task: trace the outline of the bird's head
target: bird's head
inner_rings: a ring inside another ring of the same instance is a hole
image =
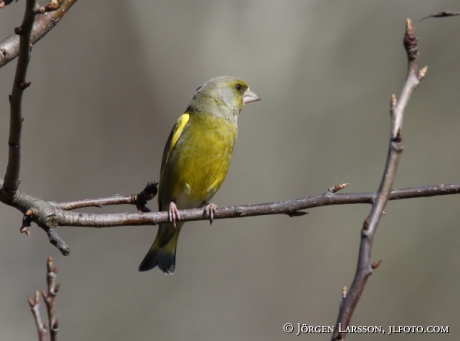
[[[212,114],[222,116],[228,119],[233,119],[238,115],[245,104],[260,100],[260,98],[253,92],[249,88],[245,82],[237,78],[229,76],[221,76],[210,80],[200,87],[197,90],[187,110],[193,112],[211,113]]]

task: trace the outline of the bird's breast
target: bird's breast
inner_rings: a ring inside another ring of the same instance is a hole
[[[237,134],[237,127],[236,122],[232,122],[224,118],[211,115],[190,115],[190,119],[173,149],[163,170],[160,182],[160,201],[166,203],[174,200],[179,209],[198,207],[205,201],[209,201],[214,195],[223,183],[229,167]]]

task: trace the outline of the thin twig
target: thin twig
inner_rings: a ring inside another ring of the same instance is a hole
[[[37,15],[33,26],[30,44],[34,44],[46,35],[51,29],[55,27],[71,7],[75,4],[77,0],[66,0],[58,10]],[[16,34],[6,38],[0,42],[0,68],[8,63],[18,56],[19,52],[19,39]]]
[[[136,205],[139,211],[144,212],[148,212],[152,211],[145,206],[147,202],[155,197],[157,193],[158,183],[154,182],[149,182],[143,190],[138,194],[123,196],[119,195],[115,195],[111,197],[106,198],[90,199],[86,199],[74,201],[67,202],[53,203],[54,207],[66,210],[71,210],[90,207],[101,207],[109,205],[121,205],[125,204]]]
[[[39,341],[45,341],[47,338],[48,330],[49,328],[50,341],[57,341],[57,335],[59,323],[57,318],[55,318],[55,298],[59,288],[59,284],[56,284],[57,267],[53,267],[51,256],[47,260],[47,291],[42,291],[42,296],[47,308],[48,322],[44,324],[42,323],[39,310],[40,300],[40,294],[37,290],[34,299],[29,298],[28,301],[35,320],[39,337]]]
[[[57,341],[58,324],[59,325],[58,319],[55,318],[55,297],[59,289],[59,284],[56,284],[55,279],[56,281],[57,268],[53,266],[51,257],[49,257],[47,261],[47,292],[42,291],[42,295],[46,305],[48,314],[48,323],[50,334],[50,341]]]
[[[386,204],[390,197],[391,189],[395,176],[400,156],[403,150],[402,137],[402,128],[404,112],[409,100],[410,96],[426,73],[426,67],[418,72],[417,63],[418,50],[417,43],[417,39],[413,34],[412,22],[407,18],[406,25],[406,32],[404,38],[404,45],[408,58],[408,71],[407,78],[398,102],[393,94],[390,104],[391,122],[391,132],[387,159],[383,176],[377,195],[369,216],[365,219],[361,233],[361,239],[357,269],[351,286],[346,296],[341,303],[337,320],[334,332],[332,336],[332,340],[343,340],[346,336],[346,331],[348,327],[355,308],[365,287],[367,280],[374,270],[381,262],[371,263],[371,253],[374,239],[378,225]]]
[[[38,334],[38,340],[41,341],[46,341],[48,332],[47,331],[47,325],[42,323],[42,322],[39,309],[40,303],[40,295],[39,291],[36,291],[34,298],[34,299],[29,298],[28,301],[30,307],[33,315],[37,330]]]
[[[419,23],[427,19],[432,18],[442,18],[447,17],[456,16],[460,15],[460,12],[444,11],[440,11],[442,12],[438,12],[425,17],[419,20]]]

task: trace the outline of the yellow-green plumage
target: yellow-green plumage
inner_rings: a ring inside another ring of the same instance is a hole
[[[200,207],[206,205],[223,183],[229,167],[237,134],[237,117],[245,103],[259,100],[258,96],[250,91],[246,83],[234,77],[225,76],[212,79],[199,88],[195,94],[185,113],[178,119],[170,134],[164,150],[161,169],[158,198],[160,211],[171,210],[169,205],[175,205],[178,210]],[[172,222],[160,225],[155,241],[139,267],[139,271],[146,271],[158,266],[164,273],[173,273],[175,266],[175,258],[178,235],[184,223],[177,223],[175,227]]]

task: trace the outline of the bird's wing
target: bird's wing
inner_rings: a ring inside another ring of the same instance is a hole
[[[163,169],[167,163],[170,155],[181,135],[185,126],[188,123],[190,115],[188,113],[184,113],[184,114],[180,116],[173,128],[170,134],[164,149],[163,157],[161,167],[160,174],[162,174]]]
[[[163,173],[164,168],[168,161],[169,157],[174,149],[176,144],[189,120],[190,115],[188,113],[184,113],[184,114],[180,116],[173,128],[170,134],[164,149],[160,173],[160,184],[158,196],[159,210],[162,211],[163,209],[161,201],[161,193]]]

